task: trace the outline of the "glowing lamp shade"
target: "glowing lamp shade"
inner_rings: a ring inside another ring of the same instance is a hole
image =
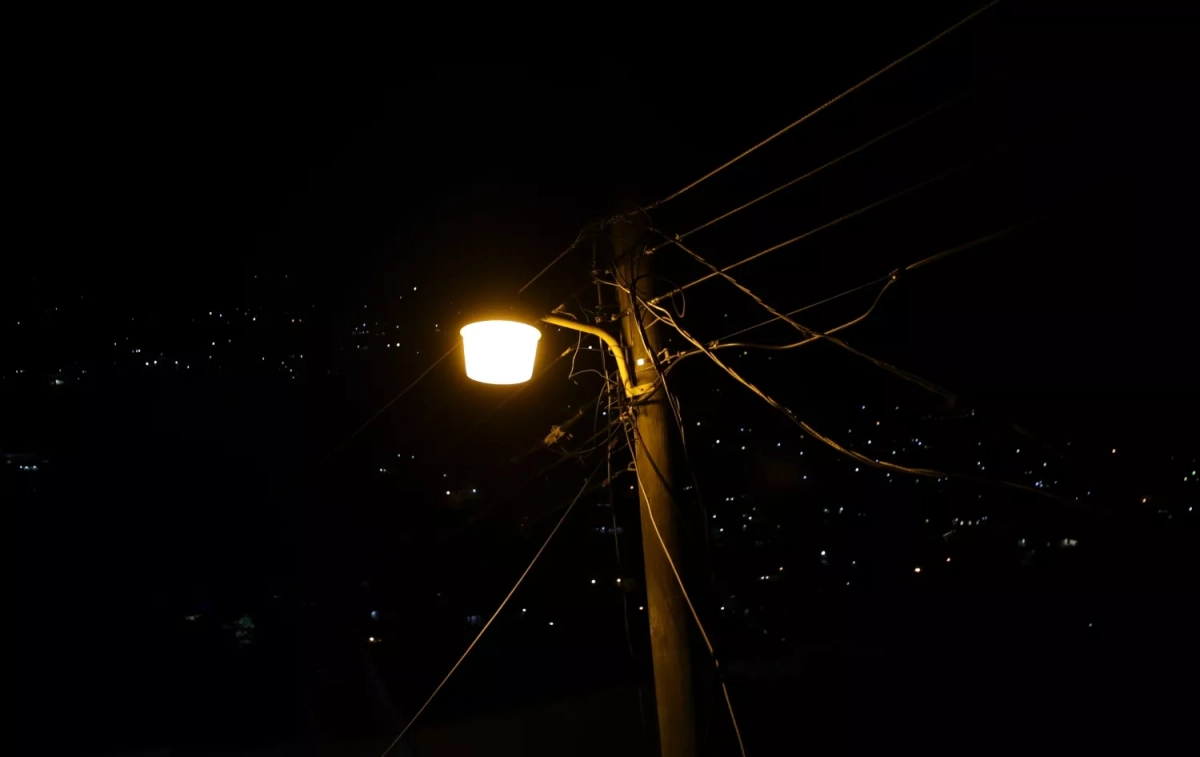
[[[527,381],[532,377],[538,341],[542,335],[537,328],[520,322],[500,320],[489,320],[472,323],[462,328],[460,332],[463,342],[467,376],[472,379],[487,384],[515,384]]]

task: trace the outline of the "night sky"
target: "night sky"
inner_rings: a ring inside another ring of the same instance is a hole
[[[979,6],[947,3],[887,15],[865,3],[828,16],[804,9],[682,26],[634,16],[628,29],[562,28],[534,41],[493,30],[486,44],[410,26],[389,40],[321,25],[181,23],[148,38],[116,19],[32,27],[9,96],[9,235],[3,269],[0,429],[19,718],[42,753],[119,753],[173,747],[181,754],[378,754],[399,733],[502,600],[605,451],[617,410],[604,395],[598,342],[545,325],[533,384],[501,388],[467,380],[460,349],[415,383],[485,306],[542,315],[559,305],[584,321],[614,302],[607,231],[586,230],[666,197],[900,57]],[[868,753],[904,745],[938,754],[1044,752],[1118,744],[1147,753],[1166,752],[1182,734],[1197,664],[1198,447],[1194,232],[1196,145],[1194,19],[1004,1],[862,88],[646,216],[657,233],[682,234],[897,127],[895,134],[686,239],[687,248],[724,267],[927,180],[927,184],[730,272],[769,305],[787,312],[845,292],[935,253],[1005,230],[1004,235],[900,276],[867,320],[839,334],[858,350],[951,391],[939,397],[825,341],[792,350],[726,349],[715,353],[821,433],[863,455],[970,477],[921,478],[867,468],[813,439],[701,355],[683,358],[668,374],[686,437],[687,537],[706,568],[692,576],[749,754]],[[635,474],[626,471],[584,495],[514,597],[396,753],[657,754]],[[707,343],[772,317],[732,285],[715,278],[663,302],[679,325]],[[736,755],[738,745],[714,683],[697,695],[706,750]],[[664,243],[651,256],[657,291],[669,291],[708,272],[682,251]],[[803,325],[827,330],[866,311],[878,284],[796,315]],[[786,345],[802,336],[779,321],[735,337],[754,345]],[[571,437],[547,450],[542,438],[579,412]],[[582,242],[522,292],[518,291],[579,236]],[[659,326],[672,354],[691,345]],[[617,433],[614,472],[630,463]]]

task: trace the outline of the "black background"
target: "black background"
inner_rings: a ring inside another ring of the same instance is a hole
[[[37,495],[6,487],[22,719],[47,742],[67,734],[86,752],[165,744],[341,743],[396,732],[470,639],[460,615],[491,612],[553,521],[541,518],[530,536],[516,524],[560,505],[589,470],[572,463],[518,491],[543,463],[507,464],[597,391],[553,377],[475,426],[508,391],[468,383],[455,356],[327,462],[329,452],[448,348],[474,304],[507,300],[545,311],[588,283],[589,249],[576,250],[517,298],[515,293],[591,221],[663,197],[816,107],[965,15],[972,6],[947,4],[902,12],[862,7],[662,25],[645,16],[563,26],[542,35],[468,33],[411,21],[381,38],[320,23],[174,19],[75,19],[27,23],[8,96],[9,234],[4,266],[4,451],[43,453],[53,462]],[[1078,465],[1077,480],[1122,493],[1172,455],[1195,458],[1194,272],[1194,19],[1146,12],[1004,3],[741,162],[651,213],[655,228],[680,233],[965,91],[940,114],[693,238],[690,248],[724,265],[964,162],[957,174],[739,270],[736,276],[770,303],[797,308],[959,243],[1020,223],[1010,235],[911,274],[851,336],[856,347],[961,393],[960,403],[1053,439],[1131,451],[1120,467],[1097,455]],[[1121,719],[1131,747],[1151,748],[1182,728],[1168,670],[1189,670],[1194,529],[1165,535],[1108,503],[1086,561],[1027,581],[993,567],[964,585],[919,595],[881,583],[865,604],[831,608],[817,588],[796,589],[792,613],[842,618],[812,638],[844,645],[810,665],[820,686],[742,687],[751,753],[774,753],[790,719],[809,718],[795,738],[843,751],[913,743],[958,752],[1017,746],[1106,742],[1096,717]],[[629,664],[619,611],[564,599],[610,552],[578,548],[589,525],[569,523],[519,600],[583,619],[560,638],[498,622],[485,653],[428,715],[436,720],[647,679],[644,662]],[[858,359],[820,344],[745,369],[802,416],[836,430],[860,402],[930,408],[939,404]],[[697,357],[671,374],[686,408],[784,440],[790,427]],[[279,317],[236,327],[221,366],[167,376],[118,365],[108,345],[127,337],[202,365],[212,326],[201,314],[242,308]],[[714,280],[688,291],[687,328],[708,340],[768,317],[730,287]],[[215,602],[220,612],[253,614],[263,650],[251,665],[181,628],[179,617]],[[346,354],[352,328],[377,320],[402,326],[405,356]],[[365,664],[363,611],[387,605],[399,639]],[[1086,647],[1066,630],[1081,617],[1104,617],[1120,630],[1107,646]],[[704,270],[669,246],[654,254],[658,274],[682,284]],[[301,379],[287,381],[254,362],[261,352],[308,354]],[[920,541],[898,515],[875,551],[884,563]],[[454,489],[486,488],[485,506],[437,507],[444,472]],[[870,295],[814,312],[809,325],[828,328],[863,310]],[[704,465],[714,492],[738,478],[715,457]],[[852,646],[911,651],[836,664]],[[422,458],[383,482],[370,474],[404,454]],[[356,672],[326,689],[306,683],[315,670]],[[547,333],[542,364],[574,342],[567,334]],[[789,342],[795,333],[778,324],[755,332],[754,341]],[[44,377],[65,371],[78,380],[67,393],[47,390]],[[752,568],[740,557],[726,558],[730,576]]]

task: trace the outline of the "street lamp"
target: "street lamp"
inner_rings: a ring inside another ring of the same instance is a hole
[[[688,608],[691,604],[679,575],[688,573],[682,515],[685,509],[675,499],[671,458],[674,415],[667,392],[654,392],[662,382],[654,352],[657,345],[657,318],[637,305],[652,298],[650,263],[636,242],[645,231],[639,214],[629,214],[612,220],[612,256],[617,297],[627,348],[603,328],[554,315],[540,317],[542,323],[597,337],[612,351],[626,398],[633,400],[622,404],[622,420],[632,426],[632,447],[642,521],[653,527],[641,531],[647,602],[638,608],[649,610],[651,656],[654,673],[660,747],[663,757],[692,757],[699,752]],[[540,331],[528,322],[510,320],[515,314],[512,306],[496,320],[479,320],[460,329],[468,378],[495,385],[521,383],[532,379]],[[621,280],[634,282],[632,291],[620,285]],[[642,478],[642,471],[654,471]]]
[[[463,327],[460,332],[463,342],[467,374],[469,378],[483,383],[504,385],[522,383],[532,378],[537,346],[541,334],[537,328],[517,321],[496,320],[477,321]]]
[[[501,320],[487,320],[470,323],[461,329],[467,376],[472,379],[484,383],[505,385],[523,383],[532,377],[540,331],[534,326],[517,321]],[[539,320],[548,324],[596,336],[608,346],[615,358],[619,374],[628,397],[636,397],[654,388],[652,383],[635,386],[622,348],[613,335],[597,327],[554,316],[544,316]]]

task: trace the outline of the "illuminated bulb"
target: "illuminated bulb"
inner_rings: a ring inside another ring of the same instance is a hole
[[[595,585],[596,581],[595,579],[592,579],[591,582],[591,584]]]
[[[644,606],[639,606],[639,611],[644,611]],[[724,609],[723,607],[722,609]]]
[[[514,321],[492,320],[471,323],[461,329],[468,378],[484,383],[495,384],[513,384],[527,382],[532,375],[540,332],[532,326]]]
[[[915,573],[919,573],[921,572],[921,568],[919,567],[915,567],[914,570]]]
[[[1114,447],[1111,451],[1111,453],[1115,454],[1116,453],[1116,449]]]

